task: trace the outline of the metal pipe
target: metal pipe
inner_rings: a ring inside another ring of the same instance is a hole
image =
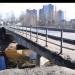
[[[47,37],[48,39],[47,31],[47,27],[46,30],[46,48],[47,46]]]
[[[60,53],[59,54],[63,53],[62,52],[62,48],[63,40],[63,30],[61,30],[61,47],[60,45],[61,49],[60,47]]]
[[[31,25],[30,27],[30,40],[31,38]]]
[[[24,30],[23,29],[23,25],[22,28],[22,34]]]
[[[26,39],[27,37],[27,25],[26,27]]]
[[[38,42],[38,27],[36,27],[36,42]]]

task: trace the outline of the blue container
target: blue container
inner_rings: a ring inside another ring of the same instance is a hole
[[[4,56],[0,56],[0,70],[2,70],[6,69],[5,59]]]

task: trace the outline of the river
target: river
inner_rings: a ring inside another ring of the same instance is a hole
[[[74,40],[75,40],[75,32],[63,32],[63,38]],[[48,30],[47,33],[49,35],[56,36],[57,37],[61,37],[61,32],[60,31]],[[46,34],[46,30],[44,29],[38,29],[38,33]],[[26,30],[26,27],[15,27],[18,29]],[[36,32],[36,28],[32,28],[31,31]],[[30,31],[30,28],[27,28],[28,31]],[[14,27],[13,26],[13,28],[14,28]]]
[[[4,56],[0,56],[0,70],[6,69],[5,59]]]

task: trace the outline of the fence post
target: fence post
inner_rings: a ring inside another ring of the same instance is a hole
[[[45,45],[47,48],[47,37],[48,39],[47,30],[47,26],[46,28],[46,45]]]
[[[24,33],[24,26],[23,28],[23,35]]]
[[[27,37],[27,25],[26,27],[26,39]]]
[[[21,32],[21,27],[20,29],[20,34]]]
[[[36,42],[38,42],[38,27],[36,27]]]
[[[60,53],[59,54],[63,53],[62,52],[62,48],[63,40],[63,30],[61,30],[61,47],[60,45],[61,49],[60,47]]]
[[[23,33],[23,25],[22,27],[22,35]]]
[[[32,27],[30,25],[30,40],[31,38],[31,29]]]
[[[16,32],[16,24],[15,26],[15,34]]]

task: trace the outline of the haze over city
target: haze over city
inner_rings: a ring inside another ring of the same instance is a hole
[[[16,17],[20,15],[21,13],[26,11],[26,9],[34,9],[38,10],[44,6],[42,5],[46,5],[51,4],[55,6],[56,6],[56,10],[57,10],[61,9],[64,13],[64,18],[66,18],[66,20],[75,19],[75,15],[74,17],[75,13],[74,8],[75,7],[75,3],[0,3],[0,15],[4,17],[7,17],[5,16],[12,14],[10,13],[14,13]]]

